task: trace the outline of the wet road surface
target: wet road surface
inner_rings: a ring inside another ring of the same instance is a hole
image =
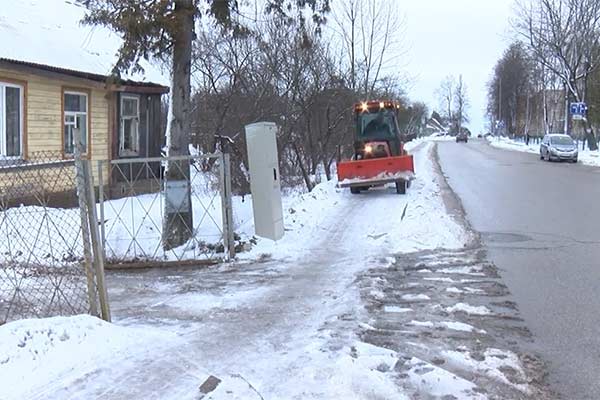
[[[481,235],[490,257],[497,266],[535,339],[532,350],[540,354],[549,364],[549,383],[566,399],[600,399],[600,168],[564,163],[551,163],[540,161],[537,155],[492,148],[481,140],[472,140],[468,144],[449,142],[438,143],[438,153],[442,169],[450,185],[462,201],[468,220]]]

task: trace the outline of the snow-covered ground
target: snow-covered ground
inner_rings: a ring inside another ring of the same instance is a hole
[[[456,370],[424,362],[424,354],[415,356],[361,340],[361,332],[374,332],[364,298],[379,302],[393,295],[377,288],[386,282],[374,275],[365,280],[364,275],[377,268],[403,279],[396,266],[396,255],[428,249],[462,249],[470,240],[470,234],[446,213],[440,187],[440,179],[432,165],[432,142],[421,140],[408,146],[414,152],[417,177],[407,195],[398,196],[392,188],[380,188],[356,196],[336,187],[334,182],[321,183],[311,193],[285,197],[285,237],[277,242],[261,238],[250,252],[244,253],[237,262],[203,270],[156,270],[134,273],[110,273],[108,279],[114,324],[100,322],[90,317],[57,318],[12,322],[0,327],[0,380],[16,385],[0,385],[0,399],[127,398],[200,399],[409,399],[416,386],[424,398],[444,397],[481,399],[486,397],[475,382]],[[447,295],[457,300],[435,309],[445,314],[439,321],[426,320],[406,305],[428,304],[437,297],[410,290],[400,306],[388,305],[388,314],[411,318],[405,328],[433,332],[445,329],[462,334],[482,335],[475,318],[487,318],[480,303],[464,301],[463,296],[475,296],[458,279],[449,283],[455,290]],[[478,365],[460,348],[450,347],[446,357],[469,373],[495,377],[507,369],[519,371],[519,359],[501,349],[489,348]],[[448,271],[435,275],[433,266],[424,265],[417,273],[425,283],[427,278],[451,279],[452,274],[480,279],[483,269],[439,267]],[[199,387],[211,374],[222,380],[213,391],[203,396]],[[399,364],[409,379],[410,387],[399,383]],[[251,221],[240,224],[241,231],[251,232]],[[463,323],[455,317],[465,314],[471,316]],[[361,292],[362,285],[375,286]]]
[[[529,145],[525,144],[524,142],[515,140],[505,137],[500,137],[488,136],[487,139],[491,146],[503,149],[531,153],[539,155],[540,149],[538,144],[531,141]],[[580,163],[593,166],[600,166],[600,151],[591,151],[588,149],[583,150],[579,149],[578,159]]]
[[[83,375],[92,372],[101,365],[109,365],[112,360],[127,357],[135,348],[138,353],[150,348],[156,351],[156,346],[164,346],[177,340],[176,335],[165,331],[154,330],[150,331],[144,329],[114,325],[87,315],[80,315],[71,317],[56,317],[41,319],[31,319],[12,322],[0,327],[0,376],[3,383],[0,392],[0,398],[24,399],[33,387],[41,383],[48,389],[57,384],[65,384],[70,372],[76,369],[77,373]]]

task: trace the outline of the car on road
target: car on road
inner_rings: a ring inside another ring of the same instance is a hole
[[[555,160],[560,161],[564,160],[576,163],[578,160],[578,151],[577,146],[573,139],[569,135],[561,134],[550,134],[545,135],[540,145],[540,159],[543,160],[551,161]]]
[[[456,140],[457,143],[462,141],[463,142],[467,143],[468,141],[468,137],[467,133],[463,132],[462,132],[458,134],[457,133]]]

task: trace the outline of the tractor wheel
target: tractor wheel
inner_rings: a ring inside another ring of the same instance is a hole
[[[406,186],[407,188],[406,181],[404,180],[398,180],[400,181],[396,181],[395,186],[396,184],[396,193],[399,194],[405,194],[406,192]]]
[[[350,187],[350,190],[352,194],[360,194],[360,188],[358,187]]]

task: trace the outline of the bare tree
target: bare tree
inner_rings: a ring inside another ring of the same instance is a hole
[[[440,84],[440,85],[436,91],[436,94],[438,98],[440,109],[445,111],[442,116],[445,120],[444,123],[451,124],[454,118],[453,114],[455,95],[454,96],[455,78],[449,74]]]
[[[396,3],[383,0],[349,0],[342,3],[341,10],[334,16],[346,51],[347,63],[350,71],[349,75],[350,89],[359,92],[361,96],[367,99],[371,98],[384,77],[398,73],[398,61],[405,53],[402,47],[403,28],[404,22],[397,9]],[[390,70],[393,66],[395,71]]]
[[[493,121],[501,121],[511,135],[528,130],[530,119],[530,99],[533,94],[533,66],[523,44],[519,42],[514,42],[508,48],[495,66],[493,76],[488,85],[488,114],[493,117]]]
[[[462,130],[462,124],[469,122],[469,118],[467,113],[470,103],[467,91],[467,87],[463,80],[462,75],[459,75],[459,79],[455,87],[454,94],[454,100],[455,106],[454,115],[455,123],[457,127],[457,133],[460,133]]]
[[[235,137],[233,161],[234,184],[241,185],[237,189],[244,193],[247,189],[243,135],[237,136],[245,124],[263,119],[275,121],[279,125],[278,143],[280,148],[282,177],[295,184],[303,181],[308,190],[312,190],[321,165],[327,178],[331,178],[331,166],[342,150],[341,146],[352,132],[351,126],[353,122],[350,105],[355,101],[356,94],[346,86],[347,80],[340,68],[339,56],[334,46],[309,29],[305,33],[299,25],[277,16],[258,22],[250,36],[243,39],[211,29],[201,31],[196,42],[196,52],[205,56],[194,57],[194,77],[198,88],[194,98],[194,142],[204,149],[213,151],[215,135]],[[241,170],[234,169],[238,164]]]
[[[537,62],[555,74],[563,82],[565,93],[565,134],[569,131],[568,107],[570,99],[581,103],[586,100],[588,76],[600,65],[600,2],[596,0],[533,0],[518,2],[518,14],[513,24],[515,29],[527,42],[529,47]],[[583,123],[589,147],[595,151],[598,147],[594,133],[588,120],[584,119]]]
[[[415,102],[411,104],[403,104],[398,114],[398,123],[401,131],[405,136],[404,140],[406,141],[414,138],[421,134],[427,122],[428,110],[427,105],[422,102]]]

